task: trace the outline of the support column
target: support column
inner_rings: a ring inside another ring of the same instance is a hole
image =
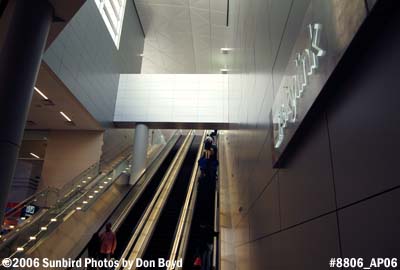
[[[24,0],[16,0],[15,7],[10,11],[12,16],[6,31],[7,31],[0,55],[0,169],[0,221],[2,222],[7,201],[9,189],[12,181],[21,142],[34,87],[53,16],[53,8],[47,0],[28,1]]]
[[[148,144],[148,127],[143,124],[137,124],[136,127],[134,137],[134,142],[132,160],[133,163],[131,176],[130,179],[130,183],[131,185],[135,184],[138,178],[142,172],[146,167],[147,152]]]

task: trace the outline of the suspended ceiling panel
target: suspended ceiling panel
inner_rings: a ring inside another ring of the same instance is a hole
[[[220,73],[220,69],[227,65],[227,57],[221,53],[221,48],[228,47],[232,44],[232,36],[231,29],[227,16],[228,12],[228,0],[134,0],[146,35],[144,49],[144,55],[142,65],[142,73],[196,73],[200,74],[209,73]]]

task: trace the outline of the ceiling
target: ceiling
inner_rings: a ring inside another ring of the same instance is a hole
[[[220,68],[225,68],[227,56],[221,53],[221,48],[229,46],[232,42],[232,28],[227,21],[228,0],[134,0],[146,35],[144,49],[144,53],[142,65],[142,73],[167,73],[171,74],[182,73],[220,73]]]
[[[46,100],[35,91],[34,91],[27,120],[26,129],[31,130],[101,130],[102,128],[99,124],[72,94],[69,90],[58,78],[44,62],[42,62],[39,72],[36,84],[37,88],[47,96],[49,100]],[[67,121],[60,113],[62,110],[67,116],[71,118],[72,123]]]

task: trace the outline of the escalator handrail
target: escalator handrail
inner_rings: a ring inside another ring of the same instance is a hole
[[[107,173],[103,172],[99,175],[99,179],[95,181],[97,183],[93,186],[85,192],[80,194],[77,199],[70,203],[62,212],[58,214],[56,218],[58,219],[58,216],[62,216],[65,213],[71,211],[72,214],[65,215],[68,217],[74,213],[79,206],[81,211],[85,211],[89,209],[94,203],[98,199],[114,184],[114,182],[118,180],[121,174],[127,173],[126,169],[122,169],[121,172],[114,173],[120,166],[125,167],[132,157],[133,156],[129,154],[128,156],[117,163],[112,169],[107,171]],[[103,185],[102,181],[106,180],[111,183],[109,183],[103,188],[97,194],[89,203],[84,204],[85,198],[92,190],[100,190],[94,186],[99,185]],[[155,155],[150,162],[150,166],[151,166],[163,149],[161,149],[160,152]],[[131,189],[140,181],[138,181],[133,185],[131,185],[129,189]],[[35,249],[33,246],[28,253]],[[37,243],[36,246],[40,245],[40,243]],[[67,219],[65,218],[62,220],[64,221]],[[43,241],[43,239],[40,240]]]
[[[162,156],[165,151],[168,151],[167,154],[169,153],[168,149],[171,150],[178,140],[180,136],[178,129],[168,140],[165,144],[154,157],[150,162],[146,169],[141,173],[138,179],[135,184],[131,186],[124,196],[120,202],[114,209],[110,214],[108,218],[102,223],[96,233],[99,233],[106,225],[110,220],[115,213],[120,207],[123,202],[127,198],[134,187],[135,186],[142,181],[142,177],[144,177],[147,172],[153,169],[152,167],[157,164],[156,163]],[[112,222],[112,231],[118,231],[119,226],[125,218],[129,214],[129,210],[135,205],[133,203],[122,210],[120,217],[119,215],[116,222]],[[76,258],[80,258],[88,248],[89,242],[86,245],[78,255]],[[161,166],[162,161],[159,165]],[[152,176],[148,178],[151,179]],[[155,171],[157,171],[157,167]]]
[[[176,179],[177,174],[173,175],[173,171],[179,170],[183,162],[182,160],[185,156],[189,149],[189,139],[193,137],[193,131],[190,131],[186,137],[183,143],[164,176],[153,198],[147,207],[140,220],[136,227],[135,231],[127,245],[120,259],[130,260],[132,255],[139,240],[142,235],[142,232],[146,229],[146,225],[150,224],[150,218],[154,211],[156,210],[155,207],[159,202],[161,198],[162,192],[166,192],[168,189],[168,183],[171,187],[171,182],[172,178]],[[114,270],[120,270],[123,264],[119,264]],[[157,224],[157,219],[155,219],[151,225]],[[168,196],[165,197],[164,202],[168,199]],[[150,238],[152,234],[148,234],[147,237]],[[162,211],[162,207],[157,210]],[[143,249],[143,244],[139,248]],[[185,155],[182,155],[183,152]]]
[[[50,210],[57,211],[55,218],[57,220],[53,222],[51,220],[45,227],[52,225],[52,231],[42,231],[39,228],[35,236],[40,234],[42,232],[43,236],[39,239],[35,239],[35,244],[28,249],[28,253],[35,249],[39,244],[43,242],[46,237],[55,229],[53,225],[57,223],[62,224],[57,219],[68,212],[74,211],[77,202],[81,200],[84,196],[88,194],[92,188],[90,187],[89,189],[85,189],[77,190],[67,197],[70,197],[61,201],[60,201],[55,205],[51,208],[47,210],[50,215]],[[94,183],[96,185],[102,181],[104,181],[104,177],[109,176],[114,170],[110,170],[108,174],[104,173],[104,172],[95,177],[92,182],[85,186],[86,188]],[[131,155],[127,155],[113,167],[113,169],[117,168],[125,162],[127,162],[131,159]],[[29,230],[29,227],[34,226],[35,222],[30,224],[26,224],[23,231],[19,231],[19,233],[23,233],[24,231]],[[113,182],[108,185],[107,188],[103,189],[104,192],[112,185],[115,180],[117,180],[120,174],[113,177]],[[10,258],[15,256],[19,253],[18,250],[9,255]],[[0,246],[1,250],[8,243],[4,241]],[[28,239],[22,247],[24,247],[29,243]],[[83,211],[84,211],[92,204],[88,204]],[[99,197],[103,192],[101,192],[95,197]],[[69,213],[65,216],[69,217]],[[13,238],[17,237],[16,234]]]
[[[75,177],[61,188],[46,187],[40,191],[37,192],[20,202],[12,208],[6,211],[5,217],[6,216],[7,217],[12,215],[12,214],[28,205],[29,203],[42,196],[45,194],[52,192],[56,193],[57,195],[63,190],[64,190],[67,185],[71,185],[71,186],[84,176],[91,170],[97,166],[99,162],[96,162],[83,171],[78,175]]]
[[[187,241],[186,237],[189,235],[187,230],[190,230],[190,225],[188,221],[193,216],[193,211],[189,211],[190,209],[190,205],[193,205],[197,192],[197,185],[199,169],[198,161],[200,158],[203,151],[204,145],[203,143],[206,135],[206,131],[204,131],[201,139],[201,143],[196,157],[196,161],[192,171],[187,194],[185,200],[183,208],[182,208],[178,224],[176,228],[174,240],[169,258],[169,261],[174,261],[178,258],[182,258],[182,254],[186,251],[183,243]],[[170,264],[167,270],[172,270],[174,265]]]
[[[167,144],[174,141],[174,138],[176,135],[178,140],[179,138],[178,131],[176,131],[172,137],[171,135],[171,137],[164,148],[159,151],[155,157],[151,160],[149,165],[138,175],[137,180],[135,180],[135,184],[131,186],[130,190],[131,189],[139,183],[145,175],[152,167],[155,163],[163,151],[167,149]],[[117,221],[113,223],[112,228],[113,231],[117,231],[120,225],[124,219],[127,214],[128,211],[124,211],[126,214],[124,216],[120,216]],[[175,144],[177,140],[173,143],[174,144]]]

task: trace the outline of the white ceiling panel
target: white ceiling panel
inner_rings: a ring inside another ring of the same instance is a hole
[[[231,27],[226,27],[227,11],[227,0],[135,0],[139,15],[141,21],[146,35],[144,49],[144,55],[142,65],[142,73],[219,73],[220,68],[223,68],[228,64],[223,62],[227,57],[221,56],[220,47],[228,47],[232,44]]]

